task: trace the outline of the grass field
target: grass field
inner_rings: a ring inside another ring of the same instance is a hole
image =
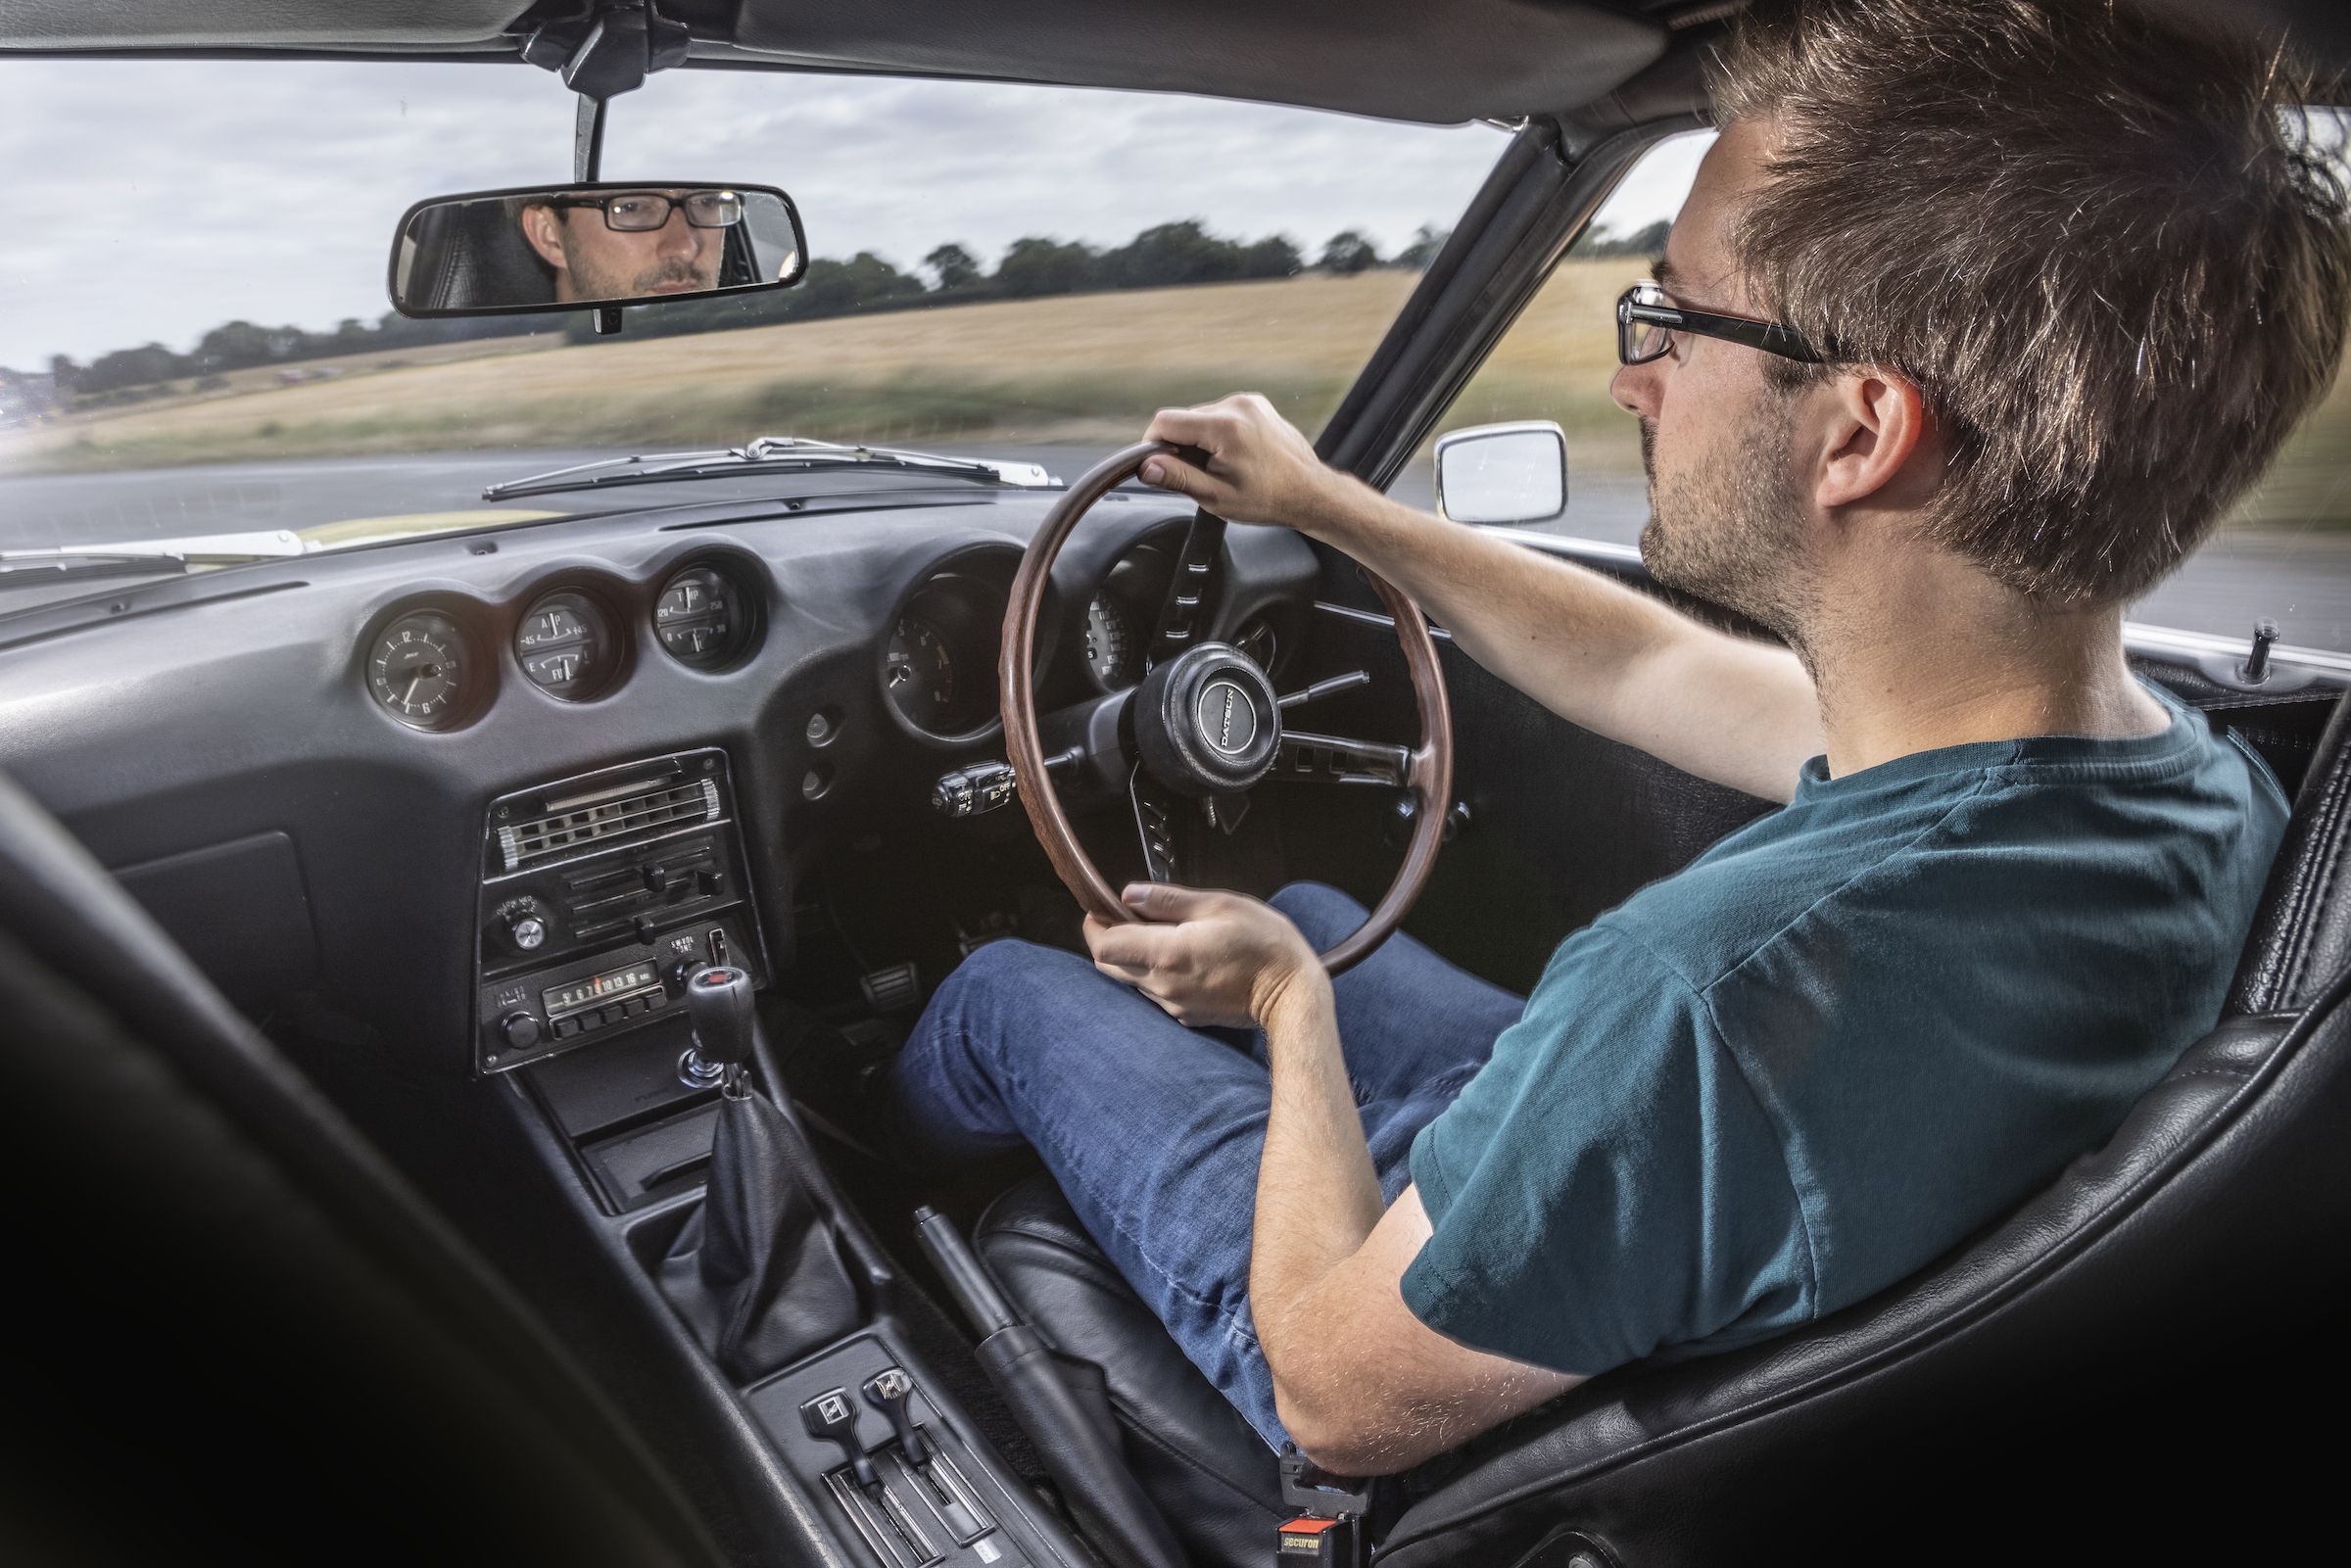
[[[712,334],[566,346],[552,333],[399,355],[403,365],[357,356],[337,377],[280,387],[272,370],[238,372],[227,389],[70,415],[32,431],[0,433],[0,474],[147,468],[207,461],[532,447],[669,449],[732,445],[761,433],[924,446],[975,441],[1112,445],[1134,438],[1153,409],[1244,389],[1262,391],[1310,433],[1326,419],[1417,281],[1412,274],[1377,272],[1153,291],[1121,292],[831,319]],[[1441,429],[1504,419],[1556,418],[1569,434],[1571,462],[1579,472],[1639,473],[1637,427],[1607,396],[1614,359],[1610,304],[1643,263],[1615,259],[1566,262],[1539,294],[1443,421]],[[2271,529],[2351,528],[2351,385],[2340,385],[2289,444],[2271,479],[2236,512],[2235,523]]]

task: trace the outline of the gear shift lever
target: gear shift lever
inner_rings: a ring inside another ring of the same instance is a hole
[[[744,1094],[744,1066],[753,1052],[754,1006],[751,976],[744,970],[728,966],[710,966],[695,972],[684,984],[695,1043],[679,1060],[679,1076],[689,1087],[700,1088],[719,1086],[730,1099]]]

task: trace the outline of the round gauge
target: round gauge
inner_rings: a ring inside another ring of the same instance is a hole
[[[744,629],[744,606],[738,603],[735,589],[724,576],[709,567],[691,567],[676,574],[662,587],[654,612],[655,633],[664,649],[682,662],[697,668],[711,668],[725,662],[739,647]]]
[[[592,599],[578,593],[561,592],[545,595],[530,607],[515,635],[515,654],[529,681],[555,696],[578,699],[592,694],[601,686],[615,658],[616,648],[607,618]]]
[[[1262,670],[1271,674],[1278,651],[1275,636],[1270,624],[1263,618],[1253,617],[1243,625],[1233,639],[1233,645]]]
[[[395,718],[417,729],[438,729],[455,721],[462,709],[470,679],[470,662],[462,634],[448,616],[434,612],[416,612],[400,617],[379,634],[367,656],[366,679],[371,693]]]
[[[1084,641],[1084,659],[1099,685],[1106,690],[1118,690],[1135,680],[1135,644],[1128,617],[1118,601],[1105,594],[1096,594],[1087,607]]]
[[[958,728],[959,668],[951,645],[936,627],[919,617],[909,615],[899,618],[886,650],[885,685],[892,703],[912,725],[935,734]]]

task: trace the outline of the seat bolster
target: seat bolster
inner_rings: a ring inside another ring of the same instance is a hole
[[[2290,1011],[2309,1006],[2320,988],[2351,963],[2351,900],[2331,896],[2351,857],[2351,705],[2340,700],[2316,747],[2259,906],[2230,993],[2229,1012],[2248,1015]]]
[[[2309,1243],[2351,1224],[2351,1144],[2331,1130],[2351,1118],[2351,1006],[2336,985],[2311,1014],[2227,1020],[2139,1100],[2107,1145],[2073,1162],[2053,1184],[1916,1276],[1793,1334],[1737,1351],[1677,1363],[1640,1362],[1609,1372],[1459,1449],[1453,1478],[1407,1512],[1384,1543],[1382,1561],[1413,1568],[1493,1550],[1511,1558],[1553,1522],[1609,1519],[1634,1542],[1652,1537],[1678,1488],[1705,1484],[1722,1502],[1707,1524],[1734,1524],[1743,1515],[1732,1477],[1768,1469],[1770,1453],[1798,1454],[1826,1473],[1847,1462],[1851,1485],[1874,1453],[1931,1445],[1923,1417],[2004,1397],[2033,1408],[2033,1380],[2064,1362],[2126,1361],[2153,1342],[2174,1357],[2205,1327],[2265,1309],[2263,1292],[2301,1289],[2291,1281],[2257,1281],[2267,1259],[2310,1258]],[[1807,1483],[1783,1476],[1758,1492],[1799,1515],[1813,1504],[1795,1497]],[[1868,1446],[1845,1455],[1838,1444],[1869,1433]]]
[[[1272,1552],[1276,1526],[1294,1511],[1283,1507],[1275,1457],[1235,1409],[1186,1358],[1159,1321],[1094,1243],[1048,1175],[1038,1174],[1016,1185],[992,1203],[976,1228],[976,1247],[1020,1313],[1064,1356],[1091,1362],[1102,1370],[1124,1434],[1126,1457],[1140,1483],[1196,1561],[1259,1568]]]

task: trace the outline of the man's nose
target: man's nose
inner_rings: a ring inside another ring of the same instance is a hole
[[[658,247],[662,254],[692,254],[699,248],[699,237],[690,225],[682,209],[674,209],[659,234]]]
[[[1649,361],[1641,364],[1621,366],[1611,379],[1609,393],[1612,401],[1621,408],[1637,416],[1655,418],[1658,401],[1656,366],[1662,361]]]

